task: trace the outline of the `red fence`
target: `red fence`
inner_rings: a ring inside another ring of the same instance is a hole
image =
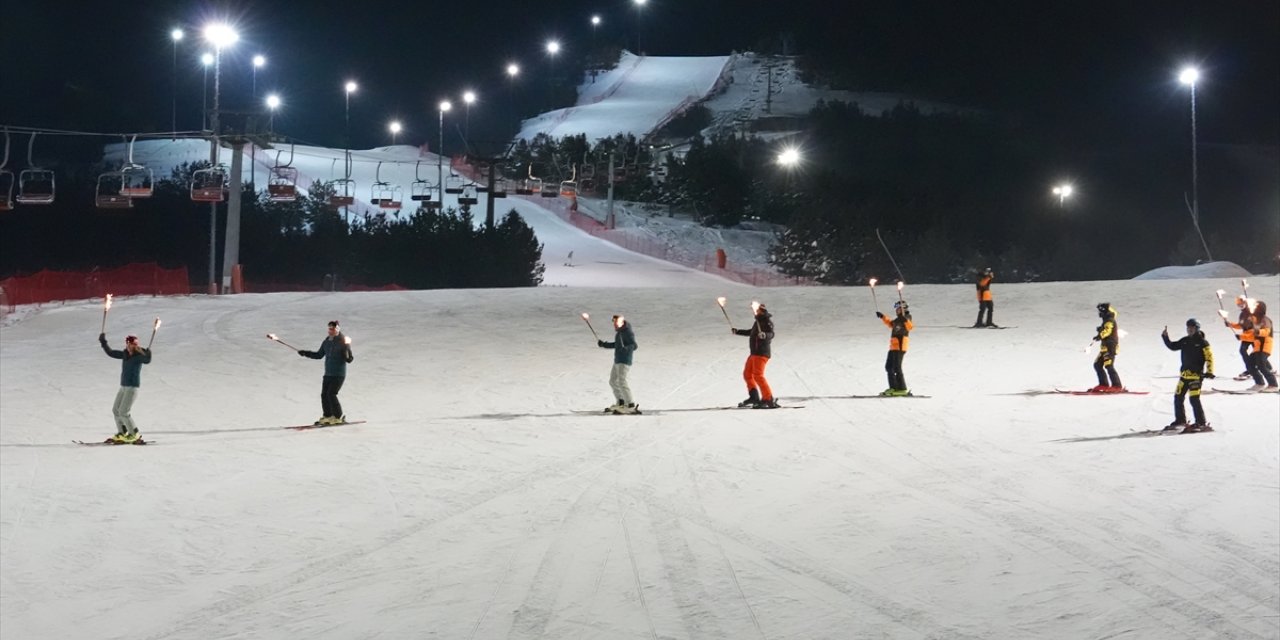
[[[191,292],[186,268],[164,269],[153,263],[127,265],[116,269],[81,272],[68,272],[44,270],[28,276],[18,276],[0,280],[0,287],[3,291],[1,304],[5,313],[12,312],[16,305],[33,304],[104,297],[107,292],[119,296],[142,295],[186,295]]]

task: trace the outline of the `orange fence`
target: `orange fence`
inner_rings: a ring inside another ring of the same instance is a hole
[[[164,269],[153,263],[127,265],[116,269],[73,272],[43,270],[28,276],[17,276],[0,280],[4,313],[12,312],[17,305],[36,304],[58,301],[99,298],[108,293],[121,296],[140,295],[186,295],[191,292],[186,268]]]

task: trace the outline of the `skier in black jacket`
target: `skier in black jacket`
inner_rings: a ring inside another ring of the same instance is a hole
[[[1198,321],[1193,318],[1186,321],[1187,336],[1175,342],[1169,339],[1167,326],[1162,333],[1162,339],[1168,349],[1181,352],[1181,367],[1180,378],[1175,391],[1174,405],[1175,419],[1165,430],[1174,431],[1180,429],[1185,433],[1192,433],[1202,431],[1212,431],[1206,420],[1200,398],[1203,378],[1214,378],[1212,351]],[[1183,403],[1185,395],[1189,395],[1195,422],[1188,426]]]
[[[771,342],[774,336],[774,327],[770,314],[763,303],[753,302],[755,321],[751,329],[741,330],[731,327],[731,332],[736,335],[749,337],[750,354],[745,364],[743,374],[749,394],[748,398],[739,403],[739,407],[750,407],[760,409],[771,409],[779,406],[764,375],[765,368],[771,356]]]

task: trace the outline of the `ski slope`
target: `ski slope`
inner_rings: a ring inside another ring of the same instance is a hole
[[[497,201],[495,215],[499,220],[510,210],[515,209],[533,229],[544,248],[544,284],[552,286],[579,286],[602,282],[607,286],[676,287],[706,285],[723,281],[719,277],[635,253],[581,231],[537,203],[541,199],[527,199],[513,196]],[[404,188],[405,207],[413,208],[417,205],[409,199],[411,183],[419,177],[436,185],[439,175],[450,176],[450,162],[412,146],[402,145],[353,151],[351,176],[355,183],[356,203],[349,208],[352,215],[361,217],[385,214],[390,220],[396,217],[369,204],[374,181],[378,179]],[[151,169],[157,177],[168,178],[173,168],[185,162],[208,161],[209,143],[202,139],[138,141],[133,148],[134,161]],[[292,165],[299,171],[297,188],[303,193],[316,181],[330,181],[344,176],[344,150],[307,146],[294,146]],[[275,150],[252,153],[247,148],[243,155],[243,181],[252,180],[250,166],[256,166],[258,184],[264,186],[276,161]],[[124,159],[126,145],[107,145],[105,158],[109,163]],[[480,204],[472,207],[478,225],[483,223],[487,194],[479,194]],[[457,195],[444,194],[442,206],[458,208]],[[223,148],[220,159],[223,164],[230,168],[232,151]],[[289,147],[281,147],[281,163],[289,163]],[[566,266],[568,254],[573,251],[573,267]],[[252,256],[241,255],[242,261],[251,264]],[[404,209],[399,216],[410,216],[410,209]]]
[[[1263,639],[1280,635],[1280,395],[1207,395],[1204,403],[1216,433],[1149,438],[1127,436],[1169,422],[1178,358],[1159,342],[1164,324],[1176,335],[1188,315],[1202,319],[1218,356],[1218,388],[1240,388],[1234,341],[1215,319],[1214,290],[1239,287],[1230,279],[996,285],[996,322],[1017,326],[1005,331],[959,329],[976,315],[971,286],[908,286],[904,292],[916,315],[905,379],[925,399],[842,399],[883,390],[886,335],[865,288],[616,288],[608,277],[597,287],[116,299],[107,330],[113,345],[164,318],[134,413],[150,447],[84,448],[69,441],[109,436],[119,368],[95,343],[101,304],[88,302],[36,309],[0,331],[0,629],[5,638],[181,639],[349,638],[985,638]],[[769,304],[778,328],[768,378],[788,411],[714,411],[741,399],[746,340],[731,335],[713,300],[725,294],[732,321],[744,327],[752,296]],[[314,349],[335,317],[353,340],[355,358],[340,397],[348,415],[368,424],[301,432],[279,428],[317,419],[321,366],[265,339],[268,331],[299,347]],[[611,352],[599,349],[578,315],[586,311],[601,331],[613,312],[632,320],[639,344],[630,383],[646,416],[580,415],[608,404]],[[1015,395],[1026,390],[1090,387],[1095,303],[1116,304],[1124,337],[1117,366],[1128,386],[1153,394],[1099,397]],[[1280,291],[1280,279],[1256,277],[1250,291],[1270,303]]]
[[[593,83],[589,79],[580,86],[578,100],[575,106],[544,113],[523,122],[517,139],[530,139],[543,132],[555,138],[584,134],[589,142],[623,133],[641,137],[658,128],[681,111],[706,96],[718,82],[731,56],[687,57],[665,57],[637,56],[624,51],[616,68],[599,75]]]

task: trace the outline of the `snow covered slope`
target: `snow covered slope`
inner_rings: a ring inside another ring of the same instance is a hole
[[[1212,292],[1239,282],[1217,279],[999,285],[995,320],[1018,327],[1004,331],[959,329],[976,314],[969,286],[907,286],[916,322],[905,374],[920,399],[845,399],[882,390],[886,334],[863,287],[765,290],[575,288],[117,299],[107,333],[114,344],[164,318],[134,414],[152,447],[84,448],[68,442],[107,436],[120,365],[98,350],[99,304],[42,308],[0,331],[0,623],[5,638],[183,639],[348,638],[1252,638],[1280,636],[1280,396],[1207,395],[1204,402],[1217,433],[1143,439],[1131,431],[1167,424],[1179,358],[1160,343],[1160,328],[1217,315]],[[726,294],[734,323],[746,325],[749,296],[764,296],[778,323],[769,379],[788,411],[707,411],[741,400],[746,339],[729,335],[713,296]],[[263,338],[269,331],[300,347],[313,349],[334,317],[352,338],[356,356],[341,397],[348,415],[369,423],[300,433],[279,428],[317,418],[321,366]],[[631,384],[647,416],[580,415],[608,404],[609,351],[598,349],[578,313],[601,319],[620,312],[632,319],[639,343]],[[1100,397],[1015,395],[1028,390],[1093,385],[1088,343],[1102,299],[1116,304],[1126,332],[1117,365],[1129,387],[1153,394]],[[1222,326],[1205,322],[1223,376],[1240,371],[1234,341]],[[1268,302],[1280,291],[1280,279],[1250,280]],[[1220,378],[1210,388],[1242,386]]]
[[[525,121],[517,138],[529,139],[542,132],[557,138],[568,135],[586,134],[588,141],[629,133],[641,137],[657,128],[675,114],[707,95],[716,83],[730,58],[726,56],[702,57],[665,57],[637,56],[624,52],[617,67],[597,77],[594,83],[588,81],[579,88],[579,99],[575,106],[545,113]]]
[[[1136,280],[1180,279],[1213,278],[1247,278],[1251,276],[1249,272],[1235,263],[1223,261],[1218,261],[1191,266],[1170,266],[1162,267],[1145,272],[1135,277]]]

